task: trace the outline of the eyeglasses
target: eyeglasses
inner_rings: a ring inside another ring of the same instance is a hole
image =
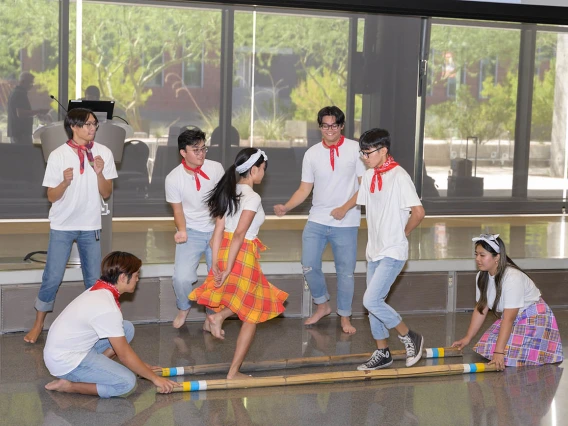
[[[85,126],[88,128],[92,127],[93,128],[96,130],[98,130],[99,126],[99,124],[95,122],[85,122],[82,127]]]
[[[370,157],[370,153],[371,154],[382,149],[385,147],[380,147],[372,151],[367,152],[361,151],[359,151],[360,155],[365,158],[368,159]]]
[[[208,147],[201,147],[203,148],[191,149],[190,149],[194,154],[195,155],[204,154],[208,152]]]
[[[336,123],[330,124],[324,123],[320,125],[320,128],[324,130],[328,130],[331,128],[332,130],[336,130],[340,128],[340,125]]]

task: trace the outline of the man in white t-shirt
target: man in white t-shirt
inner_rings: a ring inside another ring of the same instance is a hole
[[[100,279],[90,288],[73,300],[62,312],[51,325],[44,350],[44,361],[50,373],[59,379],[46,384],[45,389],[53,391],[91,395],[97,395],[103,398],[125,396],[135,388],[137,374],[153,382],[161,393],[170,393],[175,385],[172,381],[156,375],[152,370],[159,367],[152,367],[141,360],[129,344],[134,335],[134,327],[131,322],[123,320],[119,299],[121,294],[135,292],[142,263],[140,259],[130,253],[122,252],[111,252],[102,261]],[[122,364],[112,360],[115,355]]]
[[[90,288],[99,277],[101,260],[100,236],[101,226],[101,197],[108,198],[112,191],[112,179],[118,177],[112,153],[109,148],[93,141],[99,124],[96,116],[88,109],[78,108],[69,111],[64,121],[64,127],[69,140],[51,153],[48,159],[43,185],[47,190],[47,196],[52,205],[49,213],[50,231],[47,259],[38,296],[35,303],[36,317],[33,327],[23,339],[27,342],[34,344],[42,330],[47,312],[52,312],[56,294],[63,278],[73,242],[77,241],[85,287]]]
[[[192,290],[192,286],[197,280],[197,270],[201,256],[205,255],[208,271],[211,267],[211,248],[209,244],[213,231],[215,223],[210,215],[206,200],[209,193],[215,186],[224,174],[224,169],[220,163],[206,159],[205,133],[196,127],[182,132],[178,138],[178,147],[182,159],[181,164],[172,170],[166,178],[165,185],[166,199],[170,204],[173,210],[175,223],[177,230],[174,237],[176,244],[173,285],[176,296],[176,304],[179,312],[173,322],[174,328],[180,328],[186,321],[191,306],[188,296]],[[207,319],[204,325],[205,330],[210,331]]]
[[[364,132],[359,139],[359,144],[363,158],[368,169],[363,177],[356,204],[365,206],[368,231],[368,241],[366,251],[366,257],[368,262],[367,277],[367,289],[364,295],[363,304],[368,311],[372,334],[376,342],[377,349],[368,361],[358,367],[358,370],[373,370],[388,367],[393,361],[387,342],[390,329],[395,328],[406,350],[406,366],[410,367],[421,359],[424,340],[422,335],[409,330],[398,313],[385,302],[392,285],[401,271],[408,257],[408,235],[422,220],[425,214],[410,176],[394,159],[390,154],[391,139],[387,130],[375,128]]]
[[[322,136],[322,142],[308,149],[303,158],[301,182],[298,189],[286,203],[274,206],[275,215],[282,216],[303,202],[313,190],[312,206],[302,237],[302,262],[303,272],[318,310],[304,324],[309,325],[315,324],[323,317],[330,314],[329,296],[322,268],[322,257],[327,243],[331,244],[337,276],[337,313],[341,318],[341,326],[345,333],[352,334],[356,332],[350,321],[354,288],[354,274],[356,263],[358,229],[360,225],[360,210],[356,205],[358,188],[365,170],[364,165],[359,156],[359,148],[357,142],[344,137],[341,132],[344,127],[345,114],[336,106],[327,106],[318,112],[318,122]]]

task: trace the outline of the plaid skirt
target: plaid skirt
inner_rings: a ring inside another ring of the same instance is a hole
[[[563,349],[557,323],[553,313],[549,306],[541,298],[538,302],[534,303],[518,314],[513,324],[512,331],[504,351],[505,365],[515,367],[526,365],[539,365],[563,362]],[[492,360],[502,320],[497,320],[483,335],[477,344],[473,347],[474,351],[488,359]]]
[[[259,252],[267,249],[257,238],[253,241],[245,239],[239,251],[233,267],[224,285],[216,289],[213,273],[210,271],[204,283],[189,294],[188,298],[217,312],[221,311],[226,307],[238,315],[243,322],[256,323],[264,322],[273,318],[284,312],[283,302],[288,298],[288,294],[269,283],[262,272],[259,262]],[[229,253],[229,249],[233,234],[225,231],[218,255],[218,265],[221,270],[225,270]]]

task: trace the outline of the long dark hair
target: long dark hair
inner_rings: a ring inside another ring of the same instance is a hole
[[[217,184],[214,189],[210,191],[206,198],[206,202],[210,211],[210,215],[215,218],[222,217],[226,214],[231,215],[238,211],[240,202],[240,195],[236,194],[237,177],[242,178],[246,178],[250,173],[251,168],[242,173],[237,173],[235,168],[245,163],[259,149],[255,148],[245,148],[237,154],[234,164],[229,167],[221,179]],[[265,162],[263,154],[262,154],[253,166],[259,167]]]
[[[486,241],[480,240],[476,242],[475,247],[481,246],[495,258],[500,253],[500,258],[497,267],[497,272],[495,276],[496,296],[491,310],[497,318],[501,318],[501,314],[497,312],[497,306],[500,300],[502,291],[502,279],[507,267],[512,267],[522,272],[526,275],[527,274],[507,256],[505,244],[500,237],[497,237],[495,241],[499,246],[500,252],[498,254]],[[476,305],[478,312],[482,314],[487,305],[487,291],[489,279],[489,271],[480,271],[477,282],[477,286],[480,292],[480,298]]]

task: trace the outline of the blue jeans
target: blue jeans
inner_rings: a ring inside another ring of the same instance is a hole
[[[352,311],[352,304],[354,289],[354,274],[356,263],[358,227],[335,227],[322,225],[314,222],[308,221],[303,231],[302,240],[302,262],[303,272],[315,304],[321,304],[327,302],[330,298],[322,269],[322,256],[328,242],[331,244],[337,276],[337,313],[341,316],[350,316]]]
[[[185,243],[176,245],[173,279],[173,285],[176,298],[176,305],[179,310],[188,310],[191,306],[188,296],[192,290],[192,285],[198,280],[197,269],[202,255],[205,254],[207,269],[210,270],[212,265],[212,251],[209,243],[213,232],[202,232],[187,228],[187,240]]]
[[[53,310],[56,294],[63,279],[73,242],[77,241],[81,264],[85,288],[87,289],[93,286],[100,276],[101,270],[101,251],[99,237],[101,231],[61,231],[52,229],[50,232],[46,265],[43,273],[42,282],[39,292],[35,302],[36,311],[49,312]]]
[[[401,271],[406,261],[386,257],[380,260],[368,262],[367,275],[367,287],[363,299],[363,304],[369,313],[369,318],[372,334],[375,340],[387,339],[390,336],[388,330],[393,328],[399,324],[402,320],[401,316],[389,305],[385,301],[392,285]]]
[[[126,367],[101,354],[111,346],[108,339],[100,339],[93,347],[87,355],[75,369],[59,378],[68,380],[72,382],[85,383],[95,383],[98,395],[103,398],[126,395],[136,387],[136,377],[134,373]],[[126,340],[130,343],[134,335],[134,327],[132,323],[128,321],[123,321],[123,324]]]

